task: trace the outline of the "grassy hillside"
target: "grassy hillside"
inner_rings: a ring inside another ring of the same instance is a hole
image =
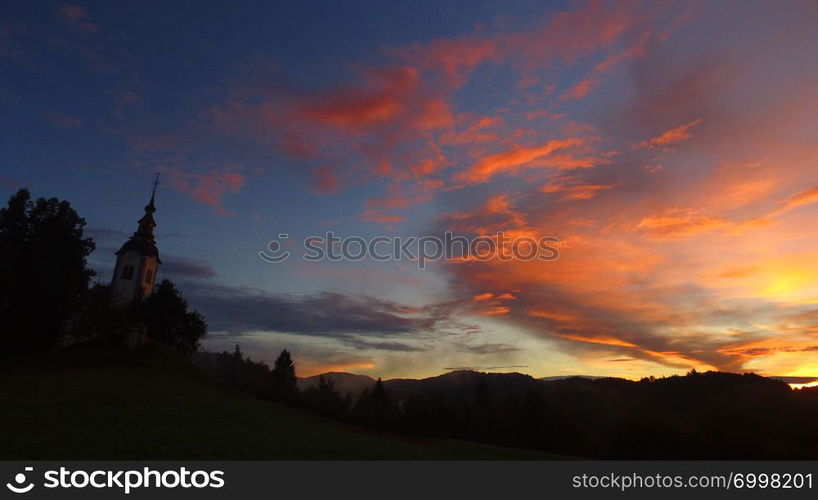
[[[196,368],[174,354],[158,346],[147,346],[138,350],[125,352],[98,345],[88,345],[68,350],[0,362],[0,459],[546,459],[560,457],[533,451],[509,449],[455,440],[435,440],[376,434],[322,419],[307,413],[229,392],[201,376]]]

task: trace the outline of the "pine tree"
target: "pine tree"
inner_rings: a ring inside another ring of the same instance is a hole
[[[297,378],[294,364],[289,351],[285,349],[280,354],[274,363],[274,366],[271,372],[271,393],[273,400],[283,403],[292,404],[297,396]]]

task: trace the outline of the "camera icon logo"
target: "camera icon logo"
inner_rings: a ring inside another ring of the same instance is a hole
[[[9,490],[15,493],[26,493],[32,490],[36,486],[32,483],[24,484],[27,480],[25,473],[19,473],[15,475],[14,480],[16,484],[10,483],[5,484]],[[33,472],[33,467],[25,467],[25,472]]]

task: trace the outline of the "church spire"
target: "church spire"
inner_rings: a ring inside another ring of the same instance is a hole
[[[133,238],[143,238],[148,240],[153,243],[154,241],[153,229],[157,226],[152,214],[156,212],[155,201],[156,190],[159,184],[159,174],[157,173],[154,179],[152,193],[149,203],[144,207],[145,214],[138,222],[138,230],[134,233]]]

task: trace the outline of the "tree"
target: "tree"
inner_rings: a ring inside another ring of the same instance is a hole
[[[0,356],[53,347],[73,312],[77,310],[94,273],[87,265],[86,259],[95,247],[93,239],[84,237],[85,220],[80,217],[67,201],[40,198],[33,202],[28,189],[21,189],[10,198],[7,207],[0,209],[0,315],[4,322],[0,340]]]
[[[331,418],[340,419],[344,418],[348,410],[346,401],[335,388],[334,381],[330,378],[320,375],[317,386],[312,386],[304,390],[302,397],[303,403],[306,408],[317,413]]]
[[[373,405],[376,409],[376,411],[384,411],[388,408],[389,404],[389,397],[387,393],[384,385],[380,377],[379,377],[376,382],[371,393]]]
[[[367,427],[379,429],[387,429],[392,425],[394,418],[394,414],[389,395],[381,379],[379,377],[371,390],[366,389],[361,392],[353,408],[353,416],[357,424]]]
[[[200,342],[207,333],[207,324],[201,314],[194,310],[189,312],[187,302],[171,280],[165,279],[158,285],[156,289],[147,299],[135,305],[138,311],[139,316],[147,329],[147,336],[163,342],[185,354],[192,354],[200,349]]]
[[[293,403],[297,395],[297,380],[295,366],[288,350],[284,349],[275,361],[274,366],[270,373],[271,385],[271,391],[273,400],[284,403]]]

